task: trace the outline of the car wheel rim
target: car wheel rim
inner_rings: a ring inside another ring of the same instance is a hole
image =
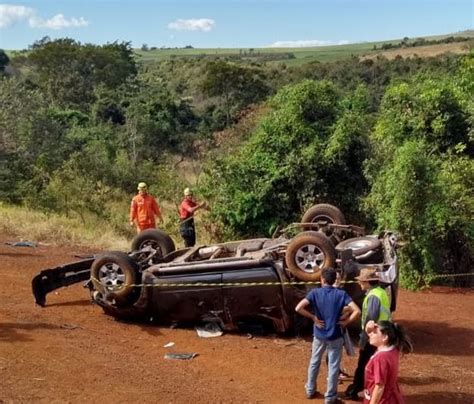
[[[161,257],[163,254],[160,246],[159,243],[153,240],[148,240],[140,244],[139,250],[143,251],[139,256],[139,260],[142,261],[146,262],[149,258],[150,257]]]
[[[99,281],[103,287],[109,291],[114,291],[118,289],[122,288],[125,282],[125,275],[123,271],[119,265],[115,263],[106,263],[100,267],[98,273],[99,277]]]
[[[298,268],[305,272],[312,273],[316,272],[322,265],[325,259],[324,253],[316,246],[312,244],[305,244],[298,249],[295,255],[296,264]]]

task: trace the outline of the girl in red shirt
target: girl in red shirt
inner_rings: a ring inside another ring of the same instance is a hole
[[[403,328],[397,324],[386,321],[380,321],[378,324],[373,321],[369,321],[366,326],[366,331],[369,337],[370,344],[376,347],[377,351],[370,359],[365,369],[365,378],[364,403],[371,404],[401,404],[405,403],[399,388],[398,381],[399,360],[400,352],[407,353],[412,351],[412,345]]]

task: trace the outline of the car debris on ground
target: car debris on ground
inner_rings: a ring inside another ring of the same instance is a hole
[[[29,241],[25,241],[13,242],[8,241],[4,244],[10,245],[14,247],[34,247],[32,248],[38,247],[38,244],[34,242]]]
[[[196,326],[195,329],[196,330],[199,337],[204,338],[209,338],[218,337],[223,335],[223,331],[222,330],[218,324],[214,322],[210,322],[212,323],[208,323],[203,326]]]
[[[199,355],[197,354],[199,353],[168,353],[163,357],[166,359],[185,360],[189,360],[194,358]]]

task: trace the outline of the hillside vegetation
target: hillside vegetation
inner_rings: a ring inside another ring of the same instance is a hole
[[[389,228],[398,231],[406,246],[401,250],[402,282],[413,287],[437,273],[463,273],[472,271],[473,220],[474,214],[473,188],[474,54],[431,57],[357,59],[352,57],[334,62],[294,65],[223,56],[137,61],[129,43],[114,43],[101,46],[82,44],[68,38],[52,41],[45,37],[31,46],[29,52],[2,57],[0,87],[0,199],[7,207],[18,206],[44,213],[48,221],[57,214],[86,227],[104,228],[123,238],[132,237],[127,218],[129,203],[139,181],[146,181],[162,207],[165,215],[165,230],[177,236],[177,208],[185,186],[194,186],[199,196],[208,200],[212,209],[201,217],[198,231],[201,242],[270,234],[276,225],[298,220],[305,209],[315,202],[338,204],[351,222],[363,224],[371,231]],[[456,277],[453,282],[459,285],[470,285],[473,277]],[[14,231],[11,219],[7,220],[10,234]],[[57,236],[75,242],[74,236]]]

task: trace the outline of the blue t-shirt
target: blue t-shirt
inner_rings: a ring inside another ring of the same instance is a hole
[[[324,286],[320,288],[315,288],[310,291],[306,297],[306,299],[311,303],[311,311],[321,320],[325,323],[325,328],[319,328],[314,325],[313,335],[319,339],[328,340],[333,340],[342,337],[341,327],[337,324],[342,313],[343,308],[353,301],[345,291],[331,286]]]

